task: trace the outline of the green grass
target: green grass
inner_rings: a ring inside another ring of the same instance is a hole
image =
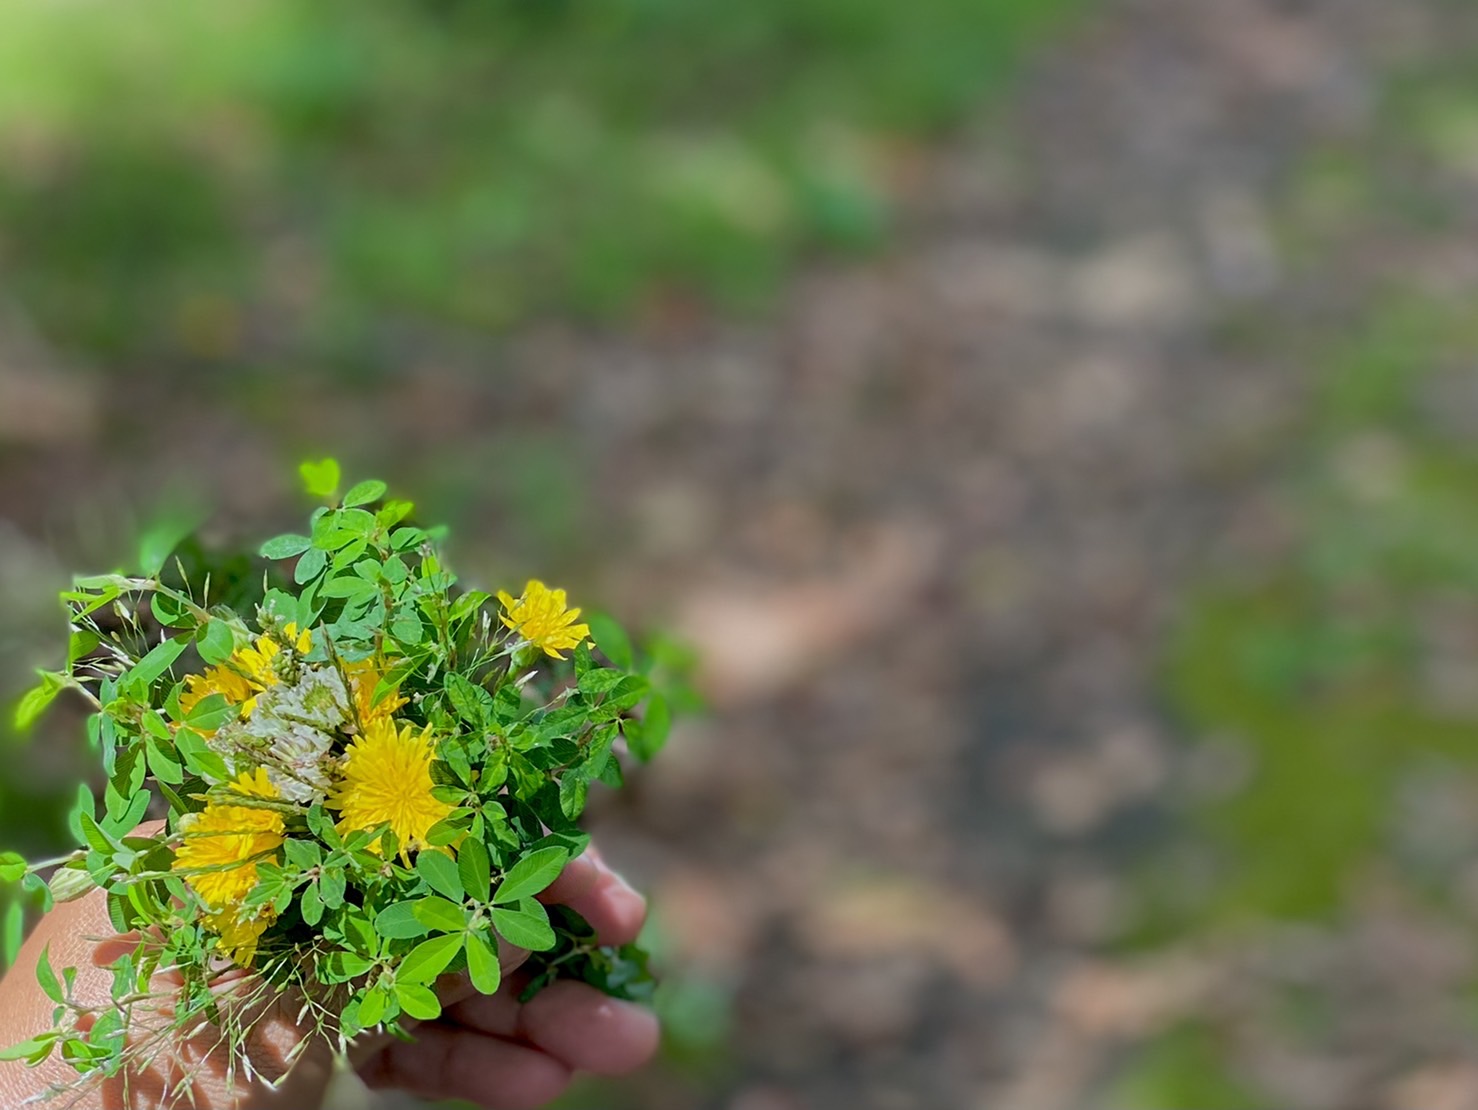
[[[0,41],[0,251],[13,291],[54,341],[110,363],[164,359],[188,365],[276,362],[382,366],[403,352],[384,350],[386,329],[450,328],[489,332],[541,314],[620,315],[669,290],[741,307],[763,303],[799,252],[816,247],[869,249],[885,238],[899,140],[936,134],[970,113],[1014,70],[1024,50],[1082,0],[756,0],[740,5],[677,0],[265,0],[221,6],[149,0],[131,6],[10,0]]]
[[[1421,832],[1419,814],[1443,789],[1470,792],[1478,781],[1478,699],[1472,697],[1478,658],[1464,637],[1478,610],[1478,430],[1464,422],[1472,404],[1458,401],[1478,354],[1478,322],[1467,299],[1406,286],[1398,272],[1384,290],[1365,287],[1361,323],[1340,333],[1306,320],[1263,320],[1263,342],[1315,364],[1314,387],[1275,451],[1286,535],[1277,553],[1217,574],[1181,599],[1182,618],[1167,647],[1163,681],[1168,704],[1191,739],[1237,749],[1242,769],[1211,796],[1180,797],[1181,836],[1139,876],[1140,918],[1125,946],[1143,951],[1188,944],[1198,949],[1270,942],[1270,922],[1322,922],[1337,930],[1361,919],[1375,892],[1438,918],[1467,921],[1456,879],[1473,854],[1461,831]],[[1307,277],[1338,281],[1341,243],[1442,239],[1467,201],[1455,184],[1478,163],[1478,90],[1468,74],[1424,74],[1392,82],[1375,135],[1313,155],[1289,191],[1283,238],[1288,257]],[[1236,1016],[1204,1013],[1203,1020],[1155,1036],[1130,1051],[1114,1087],[1124,1105],[1276,1106],[1240,1064]],[[1289,1051],[1328,1052],[1337,994],[1317,980],[1301,987],[1264,983]]]
[[[1274,1110],[1275,1104],[1260,1097],[1227,1071],[1223,1058],[1224,1049],[1214,1029],[1201,1023],[1182,1023],[1165,1032],[1127,1068],[1112,1086],[1107,1105],[1114,1110],[1189,1110]]]
[[[1430,759],[1471,767],[1478,761],[1478,713],[1435,697],[1429,682],[1433,620],[1478,587],[1478,504],[1478,444],[1442,423],[1434,389],[1445,374],[1478,356],[1478,329],[1466,307],[1397,296],[1378,308],[1364,330],[1328,351],[1320,387],[1298,437],[1286,487],[1297,531],[1286,557],[1206,585],[1187,601],[1186,615],[1170,648],[1166,677],[1172,702],[1193,732],[1230,738],[1244,747],[1252,770],[1245,788],[1193,815],[1217,849],[1219,871],[1213,892],[1194,912],[1205,923],[1277,917],[1329,917],[1349,909],[1360,879],[1374,868],[1397,868],[1391,854],[1395,799],[1404,777]]]

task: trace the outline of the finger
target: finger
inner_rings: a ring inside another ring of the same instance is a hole
[[[488,1110],[531,1110],[559,1097],[571,1080],[571,1070],[558,1060],[534,1048],[435,1023],[421,1026],[414,1043],[392,1042],[361,1074],[371,1088],[398,1088],[429,1099],[465,1098]]]
[[[585,892],[564,902],[585,919],[596,931],[599,944],[618,946],[635,941],[644,924],[646,916],[646,900],[616,873],[597,861],[597,874],[593,885]]]
[[[443,1015],[444,1020],[487,1035],[506,1038],[516,1038],[519,1034],[519,1018],[522,1005],[518,998],[528,981],[527,973],[517,972],[504,980],[499,989],[492,995],[473,994],[446,1008]]]
[[[648,1062],[656,1051],[660,1040],[660,1028],[654,1013],[643,1007],[607,996],[587,984],[563,979],[547,986],[523,1006],[518,1016],[519,1030],[525,1038],[572,1069],[610,1076],[627,1074]]]
[[[573,900],[586,897],[593,889],[603,869],[597,862],[592,850],[588,849],[586,853],[568,862],[564,869],[551,885],[537,896],[540,901],[549,904],[570,904]]]
[[[434,985],[434,990],[446,1013],[465,1003],[483,998],[473,985],[467,971],[439,975]],[[362,1070],[372,1065],[377,1056],[393,1039],[389,1033],[370,1033],[357,1038],[349,1050],[348,1057],[353,1066]],[[501,972],[503,977],[512,976],[529,957],[528,950],[509,944],[501,938],[497,938]],[[401,1025],[404,1030],[418,1036],[422,1021],[402,1017]]]
[[[137,930],[126,933],[105,937],[94,944],[89,962],[95,967],[106,968],[120,958],[135,952],[143,938]]]

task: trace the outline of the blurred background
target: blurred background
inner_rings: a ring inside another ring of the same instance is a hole
[[[636,625],[689,644],[707,705],[593,822],[611,857],[652,894],[669,1038],[661,1062],[637,1078],[573,1092],[573,1110],[1468,1110],[1478,1099],[1478,8],[1462,0],[456,0],[2,1],[0,50],[0,699],[9,704],[64,648],[55,590],[72,573],[128,565],[138,544],[205,510],[205,541],[230,548],[291,527],[303,513],[294,464],[332,452],[454,526],[453,555],[467,579],[504,586],[536,573]],[[63,808],[90,764],[75,707],[4,747],[0,840],[37,854],[66,842]]]

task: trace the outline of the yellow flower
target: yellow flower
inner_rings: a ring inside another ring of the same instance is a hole
[[[179,701],[182,715],[188,716],[202,700],[215,694],[223,694],[228,704],[241,705],[254,702],[255,696],[263,688],[224,666],[212,666],[202,675],[190,675],[186,677],[186,689],[181,693]],[[206,735],[213,735],[213,729]]]
[[[203,675],[191,675],[186,678],[186,690],[180,694],[180,711],[187,716],[200,701],[214,694],[224,694],[229,705],[240,705],[242,716],[250,716],[255,706],[256,695],[279,681],[273,664],[281,649],[279,643],[267,634],[256,639],[255,645],[237,649],[223,665],[208,667]],[[295,650],[301,655],[311,650],[311,629],[299,632],[294,622],[284,626],[286,637],[295,638]]]
[[[398,688],[390,692],[377,704],[372,704],[375,690],[386,674],[386,668],[378,665],[371,659],[344,664],[344,670],[351,687],[358,722],[367,730],[376,722],[389,719],[395,711],[407,703],[408,699],[399,694]]]
[[[403,859],[410,849],[428,847],[427,836],[432,826],[449,815],[454,807],[433,797],[430,768],[436,749],[429,727],[418,733],[414,725],[397,726],[394,720],[379,719],[366,726],[366,731],[353,740],[346,752],[342,782],[328,804],[342,813],[337,829],[344,834],[388,824],[398,839]]]
[[[205,916],[202,921],[208,929],[217,934],[216,947],[239,967],[248,968],[253,964],[260,937],[274,921],[270,912],[254,913],[243,918],[230,909],[222,912]]]
[[[499,591],[498,598],[506,611],[501,622],[517,633],[521,638],[543,650],[550,658],[563,659],[561,651],[574,648],[589,637],[589,625],[575,623],[581,612],[580,608],[568,609],[566,593],[563,589],[551,590],[538,580],[529,580],[521,598],[515,599],[505,591]]]
[[[282,815],[272,810],[210,801],[203,811],[187,816],[180,822],[184,840],[177,852],[171,869],[184,873],[185,880],[211,909],[237,907],[256,884],[258,859],[282,846],[284,827]],[[241,775],[230,786],[238,794],[268,799],[280,797],[263,768]]]

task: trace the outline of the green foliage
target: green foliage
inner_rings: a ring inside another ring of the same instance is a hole
[[[1299,524],[1287,558],[1193,595],[1172,645],[1167,672],[1175,705],[1198,731],[1239,747],[1249,768],[1244,785],[1194,814],[1217,848],[1214,892],[1183,910],[1204,921],[1267,916],[1331,916],[1345,909],[1358,876],[1392,852],[1398,792],[1414,771],[1426,765],[1472,766],[1475,713],[1464,701],[1433,696],[1433,624],[1478,586],[1478,516],[1471,493],[1478,481],[1478,451],[1470,434],[1448,422],[1435,399],[1451,382],[1449,367],[1467,365],[1478,350],[1478,329],[1466,307],[1398,296],[1373,314],[1365,330],[1333,348],[1305,428],[1289,494]]]
[[[329,458],[319,461],[306,461],[300,465],[299,470],[306,492],[315,497],[330,499],[334,497],[340,484],[340,466],[336,459]]]
[[[437,976],[465,968],[478,990],[498,989],[497,938],[535,953],[528,965],[538,985],[572,975],[624,997],[638,997],[651,982],[639,949],[603,950],[584,921],[536,900],[587,842],[576,823],[591,784],[618,781],[615,739],[643,713],[653,720],[651,667],[607,619],[601,635],[626,666],[604,666],[591,654],[583,625],[528,624],[485,592],[461,592],[428,530],[406,524],[412,506],[385,499],[385,483],[361,481],[342,496],[338,463],[328,460],[303,466],[305,488],[325,500],[304,534],[279,536],[259,548],[264,560],[297,560],[294,588],[268,586],[251,612],[235,611],[215,601],[177,565],[172,575],[83,577],[62,595],[80,649],[24,703],[28,719],[64,688],[80,691],[95,708],[88,732],[108,779],[102,799],[81,786],[69,820],[77,850],[31,870],[16,853],[0,853],[0,880],[68,899],[101,887],[115,928],[144,938],[115,965],[117,1016],[98,1023],[70,1000],[71,968],[57,975],[44,955],[35,974],[56,1007],[56,1029],[10,1050],[10,1057],[38,1063],[58,1051],[86,1084],[141,1063],[165,1036],[205,1021],[218,1025],[231,1051],[243,1052],[263,995],[295,988],[311,994],[313,1030],[341,1050],[364,1030],[438,1016]],[[257,972],[223,993],[215,981],[222,957]],[[181,985],[165,1007],[149,980],[163,966],[176,968]],[[164,829],[143,836],[138,825],[156,796],[168,810]],[[13,903],[5,925],[7,951],[19,947],[19,907]],[[49,888],[35,872],[56,865]],[[374,752],[394,751],[377,773]],[[398,791],[394,806],[376,799]]]
[[[53,339],[102,360],[150,357],[182,365],[281,359],[282,351],[246,351],[252,318],[268,313],[292,355],[317,364],[364,365],[383,321],[435,321],[491,330],[560,306],[596,315],[626,310],[657,287],[690,286],[741,306],[766,295],[790,257],[815,244],[867,249],[886,233],[897,136],[946,127],[1011,72],[1023,49],[1077,0],[756,0],[740,5],[698,5],[679,0],[453,3],[345,0],[313,5],[276,0],[211,10],[176,0],[148,0],[124,13],[29,3],[9,12],[0,46],[0,148],[0,243],[24,306]],[[314,287],[311,318],[296,300],[305,274]]]
[[[1140,1051],[1125,1065],[1107,1105],[1116,1110],[1183,1110],[1189,1106],[1201,1110],[1275,1110],[1278,1104],[1255,1093],[1230,1073],[1223,1061],[1223,1050],[1214,1031],[1202,1025],[1186,1023],[1171,1030]]]

